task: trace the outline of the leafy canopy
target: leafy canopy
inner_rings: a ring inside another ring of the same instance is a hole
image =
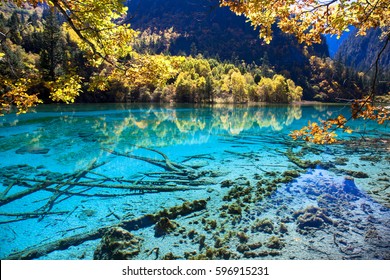
[[[304,42],[308,44],[321,42],[321,34],[334,34],[339,36],[350,26],[356,27],[359,35],[365,35],[366,31],[371,28],[384,27],[390,26],[390,12],[388,0],[329,0],[325,1],[317,0],[277,0],[273,1],[263,0],[220,0],[221,6],[227,6],[234,12],[239,15],[245,15],[254,27],[260,27],[260,35],[268,44],[272,38],[272,25],[276,23],[281,30],[286,33],[295,35],[298,39],[300,43]]]
[[[106,75],[108,80],[113,71],[120,68],[125,71],[120,59],[127,57],[131,57],[134,53],[132,46],[138,33],[132,29],[125,21],[128,9],[123,5],[123,0],[103,0],[99,1],[87,0],[82,1],[68,0],[30,0],[24,1],[18,0],[12,1],[2,0],[0,5],[9,2],[19,7],[45,5],[51,9],[53,14],[61,13],[64,23],[61,30],[54,30],[53,20],[47,22],[49,31],[48,46],[59,43],[55,41],[67,34],[71,41],[76,42],[79,48],[87,59],[89,65],[97,69],[102,68],[108,68],[112,71],[107,71]],[[36,86],[44,84],[49,91],[51,99],[55,101],[73,102],[81,91],[83,79],[77,74],[77,66],[73,69],[68,69],[67,73],[55,73],[54,55],[62,55],[54,50],[48,51],[43,49],[42,54],[52,55],[46,59],[50,67],[50,75],[44,75],[40,74],[33,62],[26,67],[18,67],[24,70],[17,73],[13,68],[11,61],[20,66],[21,63],[12,49],[19,50],[19,56],[32,57],[20,49],[19,42],[15,42],[20,36],[18,29],[29,30],[29,24],[19,28],[16,23],[20,23],[17,15],[13,14],[15,21],[15,26],[3,34],[0,43],[0,62],[4,61],[8,68],[12,70],[10,74],[0,78],[7,81],[0,86],[0,114],[9,111],[12,104],[16,105],[19,113],[24,113],[30,107],[40,102],[37,96],[36,92],[32,92]],[[13,31],[18,31],[16,36],[10,41]],[[60,52],[66,54],[66,51],[61,48]],[[48,77],[50,76],[50,80],[46,81]],[[69,66],[72,63],[68,61]]]
[[[77,34],[79,46],[84,50],[88,52],[91,58],[98,64],[103,60],[111,60],[113,62],[120,57],[130,54],[132,50],[131,45],[137,33],[130,28],[129,24],[123,23],[125,20],[127,9],[123,4],[123,0],[102,0],[98,1],[88,0],[79,1],[71,0],[29,0],[25,1],[18,0],[14,1],[9,1],[21,6],[28,4],[35,6],[39,4],[45,4],[55,9],[65,17],[67,28]]]

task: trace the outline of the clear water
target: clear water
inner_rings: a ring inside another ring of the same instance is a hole
[[[230,106],[203,107],[108,104],[110,105],[47,105],[38,107],[34,112],[18,116],[11,114],[0,118],[0,257],[4,259],[15,253],[111,225],[195,200],[203,199],[207,201],[207,209],[176,218],[176,230],[158,237],[154,225],[135,229],[131,232],[142,239],[140,252],[133,257],[139,259],[162,258],[170,253],[179,258],[219,258],[242,259],[258,258],[281,259],[390,259],[390,199],[389,194],[390,128],[370,122],[355,121],[350,124],[356,131],[350,135],[342,135],[345,143],[329,146],[316,146],[291,141],[288,134],[312,121],[320,121],[339,114],[350,115],[348,107],[331,105],[234,107]],[[91,259],[101,239],[97,239],[39,256],[44,259]],[[317,162],[305,169],[294,159]],[[147,191],[134,190],[130,186],[149,187]],[[152,250],[159,247],[158,255]],[[168,186],[169,191],[159,191]]]

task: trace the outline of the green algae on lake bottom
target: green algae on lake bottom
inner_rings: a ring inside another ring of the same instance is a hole
[[[314,121],[327,118],[346,110],[340,106],[324,106],[319,110],[312,106],[202,107],[141,107],[137,105],[119,105],[115,104],[84,112],[81,105],[74,111],[68,107],[52,112],[45,107],[38,107],[37,112],[19,116],[7,115],[0,122],[0,154],[2,159],[0,174],[0,222],[1,234],[0,257],[7,258],[75,259],[286,259],[390,259],[390,223],[389,166],[388,153],[390,149],[389,128],[370,123],[352,122],[356,132],[365,131],[364,139],[360,138],[360,133],[342,136],[343,142],[329,146],[318,146],[292,141],[288,136],[289,132],[306,124],[308,120]]]

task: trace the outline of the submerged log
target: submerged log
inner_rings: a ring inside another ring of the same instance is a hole
[[[162,160],[154,159],[142,156],[134,155],[130,153],[121,153],[111,149],[103,148],[103,150],[114,155],[119,156],[126,157],[143,161],[165,169],[167,171],[174,172],[183,173],[187,174],[194,171],[191,167],[171,161],[168,156],[160,151],[150,148],[137,146],[137,148],[138,148],[154,152],[162,156],[164,160]]]
[[[15,217],[20,217],[12,220],[10,220],[0,221],[0,224],[4,224],[22,221],[25,220],[34,218],[38,218],[42,216],[43,215],[60,215],[67,214],[70,212],[68,211],[60,211],[56,212],[35,212],[15,213],[0,213],[0,216]]]
[[[185,186],[175,186],[153,185],[132,185],[110,184],[101,184],[81,182],[67,182],[65,183],[61,181],[52,181],[36,179],[22,178],[21,177],[20,181],[33,182],[45,184],[49,186],[57,184],[64,184],[64,186],[76,186],[96,188],[115,189],[126,190],[150,192],[167,192],[176,191],[195,190],[199,190],[200,188],[189,187]],[[56,192],[61,193],[61,190],[54,189],[45,189],[45,191]],[[65,190],[64,193],[69,192],[68,190]],[[160,183],[157,180],[156,183]]]
[[[112,226],[107,226],[85,233],[75,235],[48,243],[40,245],[15,253],[10,254],[6,259],[13,260],[22,259],[26,260],[39,258],[57,250],[65,250],[72,246],[76,246],[88,241],[95,240],[103,237],[106,232],[113,227],[120,227],[130,231],[136,230],[152,226],[159,221],[163,216],[173,220],[179,216],[186,216],[192,213],[206,209],[207,203],[205,200],[196,200],[191,202],[185,202],[184,204],[160,211],[154,214],[149,214],[130,220],[125,220]]]

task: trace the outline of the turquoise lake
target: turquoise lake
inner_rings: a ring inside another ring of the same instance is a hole
[[[205,106],[104,104],[92,105],[43,105],[24,115],[9,114],[0,118],[0,258],[60,259],[282,259],[390,259],[390,127],[369,121],[353,121],[349,124],[355,131],[351,134],[340,134],[341,142],[334,145],[321,146],[294,141],[288,136],[291,131],[302,127],[310,121],[321,121],[342,114],[348,118],[351,109],[346,105],[311,105]]]

